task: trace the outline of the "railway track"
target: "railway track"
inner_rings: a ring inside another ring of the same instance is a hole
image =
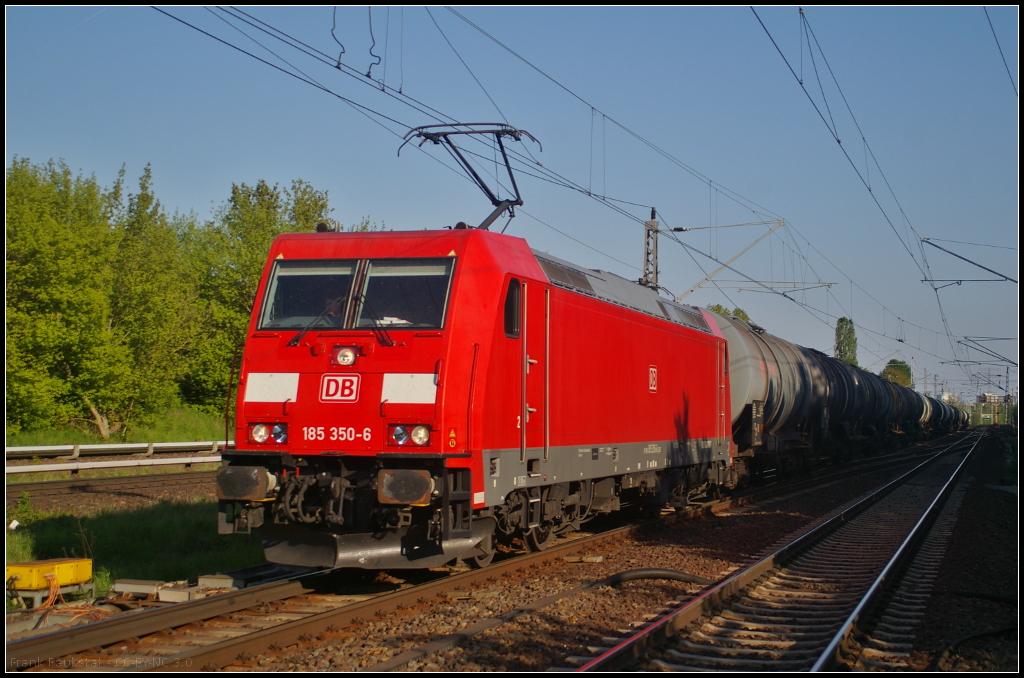
[[[65,480],[16,483],[6,483],[6,500],[8,505],[15,503],[26,493],[32,501],[45,497],[81,493],[122,493],[145,489],[163,487],[170,485],[192,484],[206,482],[214,479],[216,471],[190,471],[192,472],[158,473],[141,475],[88,478]]]
[[[674,671],[741,670],[750,671],[821,670],[843,665],[878,669],[884,656],[893,668],[906,648],[907,627],[892,623],[903,611],[921,611],[920,597],[909,588],[894,593],[888,618],[862,648],[850,638],[858,623],[866,621],[878,600],[887,592],[891,594],[899,567],[909,558],[914,541],[920,538],[950,492],[980,434],[950,446],[949,453],[966,452],[961,459],[959,454],[939,455],[770,555],[646,624],[626,638],[605,640],[611,647],[595,657],[577,658],[581,671],[628,669]],[[923,568],[917,564],[918,582]]]
[[[192,471],[186,472],[88,478],[78,478],[66,480],[30,482],[7,482],[6,487],[6,499],[8,504],[15,503],[27,492],[31,500],[49,496],[79,493],[127,492],[132,490],[158,487],[183,481],[199,483],[215,478],[215,471]],[[890,455],[852,464],[846,472],[860,473],[866,468],[891,463],[893,458],[908,453],[904,451],[896,455]],[[836,471],[828,469],[821,474],[816,474],[813,479],[805,482],[819,482],[823,479],[835,475]],[[921,445],[910,448],[911,453],[926,454],[932,449],[932,445]],[[766,490],[761,490],[757,496],[763,497]],[[787,487],[800,487],[790,483]]]
[[[9,669],[23,669],[30,666],[112,668],[129,666],[156,669],[220,667],[240,660],[244,666],[246,657],[291,646],[315,644],[348,632],[338,630],[367,619],[393,613],[414,613],[440,594],[485,586],[489,580],[539,564],[590,551],[636,534],[646,527],[633,525],[591,537],[584,537],[540,553],[523,555],[496,563],[483,570],[456,574],[390,593],[371,597],[318,593],[316,589],[337,590],[336,586],[322,586],[329,574],[309,575],[295,580],[220,595],[163,609],[125,616],[7,644]],[[821,484],[822,478],[762,490],[754,495],[693,507],[691,513],[727,511],[772,494],[802,492],[801,487]],[[396,660],[400,666],[424,654],[424,649]],[[856,471],[848,469],[830,475],[835,481]],[[885,464],[906,463],[906,458],[892,457]],[[866,466],[876,470],[881,462],[876,461]]]
[[[353,601],[352,596],[334,596],[314,593],[313,584],[332,573],[326,572],[210,597],[157,610],[137,613],[7,643],[8,670],[19,670],[35,666],[57,668],[77,666],[114,669],[124,667],[158,669],[219,667],[237,660],[240,656],[262,652],[280,646],[307,642],[315,635],[332,634],[331,628],[340,628],[384,613],[413,608],[440,594],[483,585],[490,579],[539,563],[623,539],[638,526],[631,526],[572,542],[540,553],[523,555],[492,564],[489,568],[444,577],[403,590],[376,596],[360,596],[365,600]],[[89,651],[98,647],[105,648],[98,652]]]

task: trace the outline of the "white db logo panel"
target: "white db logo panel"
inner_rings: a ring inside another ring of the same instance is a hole
[[[320,396],[321,402],[357,402],[359,394],[360,375],[356,374],[344,375],[338,375],[324,374],[321,381]]]

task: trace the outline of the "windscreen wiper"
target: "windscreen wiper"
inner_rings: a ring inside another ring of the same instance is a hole
[[[302,338],[319,322],[325,318],[331,312],[337,310],[341,302],[345,300],[346,296],[340,296],[330,304],[316,317],[288,342],[286,346],[297,346]]]
[[[373,330],[378,342],[385,346],[390,347],[395,345],[395,343],[386,330],[383,323],[373,310],[367,301],[365,294],[359,296],[359,299],[368,313],[373,324]]]

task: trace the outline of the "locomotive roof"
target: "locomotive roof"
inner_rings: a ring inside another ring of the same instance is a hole
[[[520,268],[514,261],[518,255],[522,264],[532,255],[550,282],[559,287],[709,334],[714,333],[699,309],[661,297],[657,291],[607,271],[588,269],[549,254],[529,249],[526,241],[518,238],[470,229],[466,230],[418,232],[320,233],[295,233],[278,235],[271,252],[288,243],[290,251],[293,244],[319,242],[322,246],[337,240],[409,240],[422,241],[430,249],[429,243],[436,243],[438,236],[445,240],[481,237],[516,240],[520,243],[512,247],[496,247],[491,254],[505,254],[511,257],[503,263],[516,269]],[[320,248],[317,256],[328,256]],[[406,248],[405,256],[411,255]]]
[[[551,284],[649,315],[657,317],[707,333],[712,333],[703,316],[697,308],[662,298],[656,291],[607,271],[587,269],[545,253],[532,250]]]

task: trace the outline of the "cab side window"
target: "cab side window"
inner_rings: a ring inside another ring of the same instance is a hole
[[[504,330],[507,337],[512,338],[519,338],[520,334],[521,302],[521,284],[518,279],[512,278],[509,283],[505,298],[504,311]]]

